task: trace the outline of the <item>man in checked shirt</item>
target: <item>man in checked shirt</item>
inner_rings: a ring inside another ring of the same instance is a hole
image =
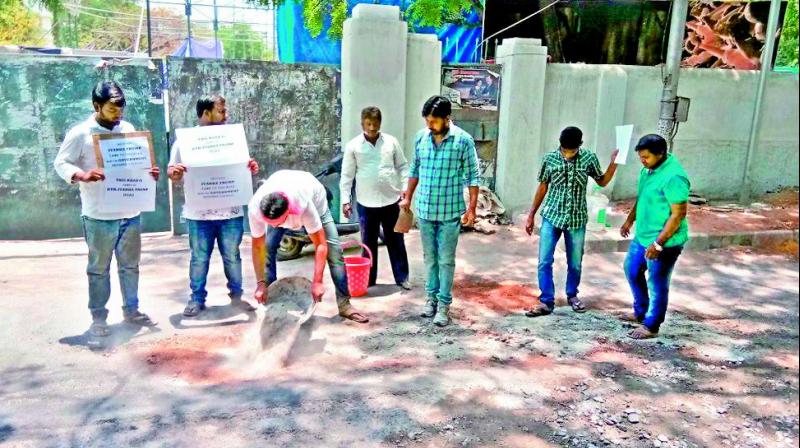
[[[432,96],[423,107],[422,114],[427,126],[416,135],[414,156],[411,162],[407,192],[399,205],[406,210],[410,209],[416,191],[418,194],[416,207],[428,277],[426,286],[427,300],[421,316],[434,317],[433,324],[442,327],[449,324],[449,308],[451,304],[457,242],[462,224],[471,227],[474,223],[478,196],[479,176],[477,157],[473,137],[449,121],[452,108],[450,101],[441,96]],[[465,186],[469,187],[469,206],[464,205],[463,190]]]
[[[586,226],[588,219],[586,195],[588,177],[592,177],[600,187],[604,187],[610,183],[617,169],[616,158],[618,151],[613,152],[608,168],[603,174],[597,155],[582,147],[582,131],[575,127],[566,127],[560,135],[560,147],[544,156],[538,180],[539,184],[527,222],[526,231],[529,235],[533,234],[535,216],[543,202],[539,252],[538,281],[541,292],[538,303],[525,314],[530,318],[552,314],[555,302],[555,287],[553,277],[554,253],[559,240],[563,234],[565,239],[568,270],[566,290],[569,304],[574,312],[581,313],[587,310],[578,297],[581,275]]]

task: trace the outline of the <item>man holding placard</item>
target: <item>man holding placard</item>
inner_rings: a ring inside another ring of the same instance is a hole
[[[88,246],[89,307],[93,321],[89,331],[91,337],[104,337],[109,335],[106,305],[110,297],[110,265],[112,256],[116,256],[123,303],[124,321],[143,326],[156,325],[147,315],[139,311],[138,286],[141,249],[141,227],[140,211],[154,208],[155,181],[159,176],[159,168],[153,164],[149,133],[137,133],[131,124],[122,120],[126,101],[121,87],[115,81],[97,83],[91,94],[95,114],[68,131],[54,161],[55,170],[62,179],[71,184],[79,183],[82,208],[81,214],[85,239]],[[125,142],[126,136],[134,136]]]
[[[242,299],[242,267],[239,247],[243,238],[244,224],[243,206],[252,194],[252,176],[259,171],[258,163],[249,157],[241,125],[235,126],[223,126],[227,121],[226,101],[223,97],[206,95],[197,100],[196,109],[199,128],[176,130],[177,139],[173,146],[168,171],[169,178],[176,182],[185,178],[186,202],[182,212],[188,227],[191,254],[190,269],[190,299],[183,313],[187,317],[195,317],[206,309],[207,292],[206,287],[210,258],[216,243],[219,248],[223,263],[231,304],[247,312],[255,311],[254,307]]]
[[[553,266],[556,247],[563,234],[565,240],[568,270],[566,290],[568,302],[574,312],[582,313],[587,310],[578,297],[578,289],[580,285],[586,228],[588,217],[586,195],[588,178],[592,177],[600,187],[604,187],[610,183],[616,171],[618,150],[613,152],[607,171],[603,172],[596,154],[582,147],[583,132],[576,127],[567,127],[561,132],[559,148],[547,153],[544,157],[538,178],[539,183],[526,225],[526,232],[532,236],[535,225],[535,216],[542,205],[542,223],[540,235],[538,275],[538,283],[541,293],[538,303],[524,314],[530,318],[552,314],[555,304],[555,288],[553,276]]]

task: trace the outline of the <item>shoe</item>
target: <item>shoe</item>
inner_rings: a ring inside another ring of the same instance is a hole
[[[248,302],[241,299],[241,297],[238,298],[234,297],[231,300],[231,306],[239,309],[245,312],[255,312],[257,309]]]
[[[407,291],[412,289],[412,286],[410,282],[406,280],[406,281],[403,282],[398,284],[399,287]]]
[[[432,298],[428,298],[421,314],[421,317],[430,318],[436,314],[438,301]]]
[[[447,326],[450,322],[449,311],[449,305],[439,304],[437,308],[435,317],[433,322],[436,326],[443,327]]]

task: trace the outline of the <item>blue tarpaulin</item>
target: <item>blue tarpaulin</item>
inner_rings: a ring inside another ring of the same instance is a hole
[[[277,13],[278,41],[278,55],[281,63],[316,63],[341,64],[341,42],[327,38],[328,23],[318,38],[313,38],[304,27],[302,11],[302,5],[292,0],[288,0],[279,7]],[[427,28],[415,30],[415,32],[427,34],[436,34],[442,43],[443,52],[442,61],[448,63],[466,63],[479,61],[479,53],[476,49],[481,37],[480,15],[474,10],[466,19],[473,26],[445,25],[439,29]],[[399,0],[357,1],[347,3],[350,10],[358,3],[381,4],[401,7],[412,2]]]
[[[180,48],[178,48],[171,56],[186,57],[209,58],[223,58],[224,52],[222,42],[215,40],[200,40],[193,38],[184,41]]]

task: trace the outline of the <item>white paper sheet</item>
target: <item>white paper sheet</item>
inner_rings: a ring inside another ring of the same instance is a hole
[[[626,164],[631,145],[631,140],[633,135],[634,125],[624,125],[620,126],[616,126],[616,147],[619,152],[616,158],[615,163],[622,165]]]
[[[246,163],[242,162],[234,164],[218,166],[202,167],[189,167],[184,176],[184,189],[186,205],[196,210],[202,210],[241,206],[248,203],[253,194],[252,175]]]
[[[245,163],[250,159],[246,138],[242,124],[207,126],[190,128],[176,129],[176,137],[180,144],[180,155],[182,163],[188,167],[199,167],[229,165],[240,162]]]

